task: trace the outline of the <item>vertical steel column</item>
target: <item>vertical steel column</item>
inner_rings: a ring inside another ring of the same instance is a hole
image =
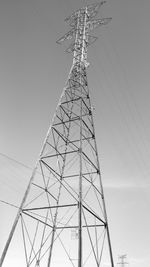
[[[80,147],[79,151],[80,163],[80,167],[79,184],[79,208],[78,206],[79,210],[79,235],[78,252],[78,267],[82,267],[82,98],[81,100],[80,117]]]
[[[82,98],[81,96],[80,117],[80,147],[79,151],[80,155],[80,167],[79,184],[79,234],[78,253],[78,267],[82,267],[82,112]],[[87,9],[86,7],[83,14],[81,14],[81,20],[82,20],[79,31],[81,30],[82,32],[82,36],[80,36],[80,40],[81,44],[80,51],[81,55],[79,60],[80,60],[79,64],[80,68],[80,72],[81,74],[81,69],[85,63],[85,47],[86,29],[86,23],[87,13]],[[80,77],[80,85],[81,83],[81,75]],[[83,26],[82,24],[83,22]],[[78,30],[77,31],[78,33]],[[82,88],[81,89],[82,91]]]

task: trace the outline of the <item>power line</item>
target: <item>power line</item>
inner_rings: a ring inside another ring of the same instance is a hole
[[[33,168],[32,168],[17,160],[5,154],[0,152],[0,155],[3,157],[7,158],[7,159],[12,161],[28,169],[33,170]]]
[[[19,207],[11,203],[7,202],[3,200],[0,200],[0,202],[7,205],[18,209]]]

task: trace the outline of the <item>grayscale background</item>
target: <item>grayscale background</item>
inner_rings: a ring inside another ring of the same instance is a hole
[[[117,267],[118,255],[127,254],[127,259],[131,267],[150,267],[150,234],[149,230],[150,218],[150,89],[150,0],[108,0],[106,4],[102,6],[98,17],[112,17],[111,23],[95,30],[94,34],[100,38],[89,48],[88,55],[89,67],[87,71],[89,84],[94,111],[95,126],[107,209],[114,259]],[[55,41],[68,31],[69,27],[64,21],[65,17],[69,16],[73,11],[87,4],[94,3],[94,1],[72,0],[0,0],[0,154],[0,199],[18,206],[30,177],[31,170],[23,165],[34,167],[45,136],[69,72],[72,62],[72,56],[63,52],[69,44],[57,45]],[[0,202],[0,254],[5,243],[17,209]]]

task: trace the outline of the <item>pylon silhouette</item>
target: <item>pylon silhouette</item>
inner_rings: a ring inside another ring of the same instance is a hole
[[[127,257],[127,255],[125,254],[120,256],[117,258],[121,261],[120,262],[116,263],[122,267],[126,267],[124,266],[130,263],[126,262],[125,261]]]
[[[114,267],[104,196],[101,178],[91,104],[86,71],[88,65],[87,60],[87,47],[96,40],[96,37],[88,35],[90,31],[98,26],[106,24],[111,20],[110,18],[98,19],[94,19],[104,1],[101,3],[90,5],[75,12],[65,20],[71,25],[71,30],[57,41],[60,43],[65,40],[73,38],[74,42],[68,47],[67,52],[74,52],[73,63],[69,76],[58,105],[52,122],[42,148],[40,155],[24,196],[1,258],[0,266],[4,263],[10,243],[12,243],[20,222],[22,234],[22,239],[21,243],[24,251],[24,261],[22,261],[21,266],[39,266],[56,267],[63,266],[67,267],[71,266],[78,267],[97,267],[109,261],[111,267]],[[19,254],[17,257],[22,259],[20,245],[19,248]],[[106,238],[108,242],[104,242]],[[17,267],[17,263],[13,266]]]

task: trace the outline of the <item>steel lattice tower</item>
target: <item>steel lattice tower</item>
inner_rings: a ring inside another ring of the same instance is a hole
[[[126,264],[127,266],[128,262],[125,262],[125,261],[127,257],[127,255],[122,255],[118,257],[120,261],[121,262],[116,263],[122,267],[125,267]]]
[[[21,254],[21,246],[24,252],[24,266],[28,267],[32,266],[37,267],[58,267],[62,266],[69,267],[95,267],[104,266],[104,261],[109,261],[109,266],[114,267],[104,196],[100,172],[100,168],[97,149],[91,104],[86,71],[88,65],[87,60],[87,49],[97,38],[89,34],[91,30],[99,26],[107,24],[112,18],[95,19],[100,7],[106,1],[87,6],[73,13],[66,21],[71,26],[71,30],[57,41],[60,43],[68,39],[74,39],[73,43],[68,47],[67,52],[73,52],[73,62],[66,85],[62,94],[53,119],[44,142],[40,155],[27,188],[9,236],[0,261],[0,266],[4,263],[10,243],[12,244],[16,232],[20,226],[22,234],[21,244],[19,247],[19,258]]]

